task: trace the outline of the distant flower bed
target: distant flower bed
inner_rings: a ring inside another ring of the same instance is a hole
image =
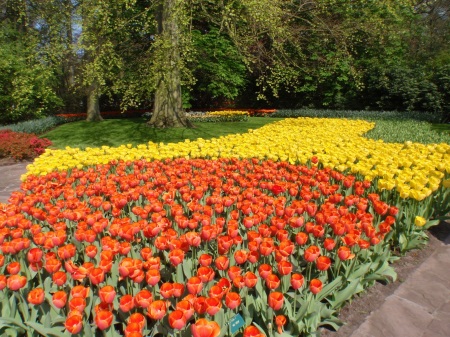
[[[42,154],[52,143],[51,141],[45,138],[40,138],[33,134],[18,132],[14,132],[10,130],[6,129],[4,130],[0,130],[0,158],[6,157],[10,157],[16,160],[32,159]]]
[[[244,121],[248,120],[249,114],[247,111],[231,110],[219,110],[221,111],[201,112],[190,112],[186,114],[191,121],[196,122],[237,122]]]

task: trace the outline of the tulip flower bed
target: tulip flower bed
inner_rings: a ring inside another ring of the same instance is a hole
[[[338,328],[337,312],[346,301],[377,281],[395,279],[396,275],[389,263],[395,259],[391,248],[403,251],[416,247],[427,239],[423,229],[438,223],[437,216],[447,214],[450,203],[449,172],[450,146],[446,144],[388,144],[361,137],[374,125],[368,122],[308,118],[278,122],[245,134],[174,144],[125,145],[118,148],[48,150],[30,166],[22,184],[23,192],[14,193],[7,204],[0,204],[0,333],[9,336],[226,336],[301,336],[315,334],[322,324]]]
[[[383,202],[370,183],[329,169],[256,159],[194,159],[170,159],[161,161],[117,161],[95,167],[51,173],[42,177],[30,176],[22,186],[28,193],[15,192],[0,212],[1,234],[1,331],[15,329],[19,334],[53,336],[77,335],[92,336],[103,329],[105,336],[144,336],[151,335],[222,336],[234,332],[228,322],[241,322],[237,329],[245,336],[266,335],[296,336],[315,332],[320,324],[328,324],[337,327],[339,323],[334,314],[349,298],[377,280],[396,276],[389,264],[390,250],[385,238],[394,225],[398,209]]]

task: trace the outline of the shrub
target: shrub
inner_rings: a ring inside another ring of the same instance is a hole
[[[33,134],[30,134],[18,132],[14,132],[10,130],[0,130],[0,157],[11,157],[16,160],[31,159],[36,157],[43,153],[48,146],[52,145],[51,141],[45,138],[40,138]]]
[[[20,132],[30,134],[41,134],[52,129],[57,126],[80,118],[73,117],[69,118],[58,116],[51,116],[43,118],[21,122],[16,124],[8,125],[0,127],[0,130],[4,130],[7,129],[16,132]]]
[[[281,109],[269,115],[270,117],[277,118],[295,118],[299,117],[340,118],[374,120],[395,120],[412,119],[421,121],[425,121],[433,123],[437,123],[441,122],[443,118],[443,114],[425,112],[409,111],[411,112],[389,111],[377,111],[355,110],[334,110],[312,109],[303,108],[305,109]]]

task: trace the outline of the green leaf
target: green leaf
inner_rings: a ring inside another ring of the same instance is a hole
[[[329,302],[332,308],[339,308],[349,299],[357,293],[356,290],[360,282],[360,279],[355,279],[347,285],[344,289],[338,292],[333,294],[332,298]]]
[[[53,327],[55,328],[47,328],[43,325],[35,322],[28,321],[25,323],[43,336],[50,336],[61,337],[59,336],[69,337],[72,335],[66,331],[62,331],[65,329]]]
[[[338,276],[338,277],[324,287],[323,288],[321,292],[316,295],[317,302],[318,301],[320,301],[326,297],[337,288],[341,285],[342,280],[342,276]]]

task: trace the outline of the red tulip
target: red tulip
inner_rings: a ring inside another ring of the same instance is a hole
[[[160,288],[160,294],[163,298],[167,299],[171,297],[172,297],[173,293],[173,287],[172,283],[171,283],[165,282],[167,283],[163,283]]]
[[[34,305],[39,305],[43,303],[45,298],[45,294],[43,289],[41,288],[36,288],[32,290],[29,293],[27,298],[28,302]]]
[[[143,289],[137,293],[134,298],[135,304],[140,307],[144,308],[148,308],[151,304],[153,300],[153,298],[152,294],[149,290],[145,289]]]
[[[190,301],[186,300],[182,300],[176,304],[176,310],[178,310],[182,311],[187,321],[193,316],[195,310],[193,305]]]
[[[282,334],[282,327],[286,324],[287,320],[285,316],[283,315],[277,315],[275,319],[275,322],[277,326],[277,329],[279,334]]]
[[[211,265],[213,257],[209,254],[203,254],[198,258],[200,265],[206,267]]]
[[[309,288],[312,293],[315,294],[319,293],[322,289],[323,284],[322,283],[319,279],[312,279],[310,282]]]
[[[97,312],[95,316],[94,321],[97,326],[100,330],[104,330],[110,327],[112,323],[113,319],[113,314],[111,311],[107,310],[102,310],[98,312]]]
[[[309,247],[305,250],[304,255],[305,260],[309,262],[313,262],[317,259],[320,254],[320,250],[319,247],[313,245]]]
[[[263,264],[259,266],[258,270],[259,274],[262,279],[266,279],[271,273],[272,275],[272,267],[270,265],[266,264]]]
[[[200,278],[195,276],[192,276],[187,282],[187,288],[190,294],[196,295],[200,293],[203,288],[203,284]]]
[[[10,262],[6,267],[7,270],[10,275],[15,275],[19,273],[20,271],[20,263],[18,262]]]
[[[107,285],[99,289],[99,297],[102,302],[110,304],[113,303],[114,299],[116,295],[116,291],[115,291],[114,287],[110,286],[111,285]]]
[[[326,271],[331,265],[331,260],[329,257],[323,256],[319,256],[316,261],[316,265],[318,270],[322,271]]]
[[[263,337],[266,335],[262,333],[261,332],[259,329],[252,325],[249,326],[245,328],[243,333],[243,337]]]
[[[296,234],[295,240],[298,245],[305,245],[309,238],[307,234],[303,232],[300,232]]]
[[[133,309],[135,305],[135,303],[132,295],[128,294],[121,296],[119,302],[119,307],[123,312],[127,312]]]
[[[265,279],[266,285],[269,289],[273,290],[279,287],[280,283],[281,283],[280,280],[276,274],[269,274]]]
[[[65,327],[68,332],[72,334],[78,334],[81,330],[83,326],[83,321],[81,313],[78,311],[72,311],[71,313],[70,311],[65,322]]]
[[[169,325],[174,329],[180,330],[184,328],[187,322],[186,318],[181,310],[176,310],[172,312],[171,312],[168,317]]]
[[[257,282],[258,278],[253,272],[248,271],[244,276],[244,280],[245,286],[249,287],[247,288],[251,288],[255,287]]]
[[[278,310],[282,308],[284,301],[284,295],[280,292],[271,292],[268,297],[268,305],[274,310]]]
[[[154,320],[158,320],[162,319],[165,315],[167,310],[166,304],[163,300],[158,300],[151,303],[148,308],[147,314],[150,318]]]
[[[60,309],[64,307],[66,307],[65,306],[67,302],[67,295],[65,291],[56,291],[52,296],[52,302],[54,306]]]
[[[352,259],[355,257],[355,254],[352,254],[350,248],[345,246],[340,246],[338,250],[338,255],[339,259],[343,260],[343,261],[347,260]]]
[[[218,257],[217,257],[215,261],[215,265],[218,270],[224,270],[228,269],[229,264],[229,260],[227,256],[222,255]]]
[[[16,275],[12,275],[8,277],[7,282],[7,287],[11,290],[16,291],[22,288],[26,285],[27,281],[27,278],[24,276]]]
[[[238,307],[241,303],[241,298],[239,294],[234,292],[228,292],[225,297],[225,303],[228,308],[232,310]]]
[[[195,323],[191,325],[191,330],[193,337],[218,337],[220,333],[220,328],[218,324],[218,323],[201,318],[202,319],[198,319]]]

